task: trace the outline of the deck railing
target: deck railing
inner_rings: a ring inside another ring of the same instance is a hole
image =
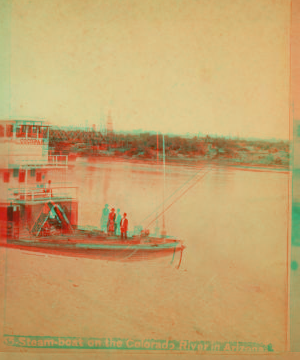
[[[25,159],[20,160],[19,165],[24,166],[28,166],[41,167],[45,166],[56,167],[64,167],[68,165],[68,155],[49,155],[44,158],[36,159],[31,158]]]
[[[68,163],[68,155],[49,155],[48,158],[49,163],[56,166],[67,165]]]
[[[55,198],[64,199],[78,199],[78,187],[72,187],[52,186],[49,188],[45,188],[23,189],[11,189],[9,199],[17,201],[40,201],[46,199],[51,199]]]

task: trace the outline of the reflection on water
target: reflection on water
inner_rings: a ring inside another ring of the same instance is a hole
[[[129,264],[51,256],[40,256],[14,250],[5,250],[7,274],[5,332],[25,335],[116,337],[131,338],[251,341],[272,343],[275,350],[283,350],[285,336],[287,275],[286,271],[287,239],[288,174],[278,172],[246,171],[240,169],[215,167],[192,168],[180,166],[168,166],[166,173],[166,206],[177,200],[166,212],[166,225],[169,234],[184,240],[187,247],[179,270],[162,261]],[[75,181],[79,187],[79,220],[81,224],[100,227],[103,207],[106,203],[127,213],[131,230],[140,225],[146,226],[161,208],[157,210],[163,199],[163,173],[158,167],[128,163],[106,164],[102,163],[88,164],[82,163],[75,166],[70,173],[70,179]],[[154,221],[151,230],[156,226]],[[190,189],[181,195],[191,185]]]

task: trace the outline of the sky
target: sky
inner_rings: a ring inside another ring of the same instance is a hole
[[[6,40],[6,57],[10,90],[6,92],[2,85],[2,99],[7,98],[0,107],[0,117],[33,118],[44,118],[56,125],[104,124],[110,111],[115,129],[129,131],[136,129],[182,134],[189,133],[216,134],[229,136],[288,139],[289,135],[289,32],[290,10],[289,2],[285,0],[140,0],[16,0],[6,14],[7,28],[11,31]]]

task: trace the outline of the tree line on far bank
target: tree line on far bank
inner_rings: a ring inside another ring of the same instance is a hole
[[[64,130],[56,128],[50,130],[50,145],[55,152],[71,153],[84,156],[109,153],[115,156],[138,157],[152,159],[162,156],[163,146],[162,135],[158,135],[149,133],[131,134],[123,134],[113,133],[105,135],[99,132],[84,130]],[[279,164],[288,160],[290,151],[290,145],[288,141],[278,140],[254,140],[234,138],[209,136],[197,136],[191,137],[164,135],[166,157],[206,157],[215,158],[222,157],[236,159],[240,157],[247,158],[251,155],[259,154],[265,158],[268,156]]]

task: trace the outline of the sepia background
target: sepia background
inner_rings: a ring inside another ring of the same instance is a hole
[[[289,139],[291,131],[289,124],[289,58],[290,2],[282,0],[173,1],[56,1],[22,1],[3,2],[1,47],[5,49],[1,58],[3,80],[1,90],[0,118],[45,118],[52,123],[69,126],[84,124],[101,126],[108,113],[112,113],[115,130],[141,130],[180,134],[213,134],[264,139]],[[4,332],[24,335],[158,338],[188,338],[192,340],[271,342],[275,351],[284,351],[288,345],[288,242],[290,173],[286,171],[240,169],[205,165],[197,169],[168,166],[166,178],[167,196],[197,171],[209,172],[207,176],[167,213],[167,225],[170,233],[185,240],[187,247],[180,270],[157,263],[127,264],[99,262],[93,260],[35,256],[13,250],[2,252]],[[152,211],[162,195],[162,176],[148,166],[102,163],[91,166],[85,162],[76,164],[69,177],[80,187],[80,223],[99,227],[101,210],[106,203],[126,209],[133,224],[137,224]]]
[[[243,0],[211,1],[204,0],[122,1],[116,0],[58,1],[20,0],[11,2],[10,33],[10,93],[6,90],[2,94],[10,99],[10,114],[1,108],[1,116],[12,115],[18,117],[44,117],[56,124],[97,124],[111,110],[116,130],[140,129],[170,133],[205,133],[249,137],[288,139],[289,85],[289,41],[290,3],[284,0],[247,1]]]

